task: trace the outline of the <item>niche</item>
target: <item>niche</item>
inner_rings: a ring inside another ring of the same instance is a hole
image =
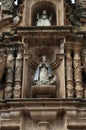
[[[48,18],[49,17],[51,17],[51,25],[54,26],[56,25],[56,8],[54,4],[50,2],[44,1],[40,1],[42,2],[38,2],[33,5],[31,10],[31,14],[32,18],[31,16],[31,22],[32,26],[36,26],[37,22],[37,15],[38,13],[40,17],[41,16],[43,12],[43,10],[46,10]]]

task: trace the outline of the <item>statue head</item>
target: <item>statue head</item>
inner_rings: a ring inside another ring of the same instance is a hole
[[[43,15],[46,15],[47,13],[47,11],[45,10],[43,10]]]
[[[46,55],[44,55],[42,56],[43,62],[46,62]]]
[[[43,19],[47,19],[48,15],[47,17],[47,12],[48,11],[44,10],[43,9],[42,16]]]

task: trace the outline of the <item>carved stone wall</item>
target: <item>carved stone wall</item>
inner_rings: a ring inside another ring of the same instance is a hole
[[[14,0],[0,0],[2,3],[0,11],[0,57],[0,130],[86,130],[86,83],[83,84],[83,76],[82,71],[84,71],[84,75],[86,75],[86,57],[85,53],[83,53],[86,49],[86,22],[85,20],[86,15],[83,11],[77,9],[75,4],[71,5],[70,1],[64,0],[18,0],[18,5],[13,8],[13,4]],[[43,55],[47,55],[47,61],[52,69],[54,76],[55,74],[56,81],[50,86],[46,85],[42,86],[38,86],[33,82],[33,78],[37,67],[40,63],[42,61],[41,58]],[[48,13],[48,17],[52,13],[53,22],[52,26],[46,27],[39,27],[35,26],[37,12],[41,17],[41,13],[44,8]],[[76,17],[74,17],[78,15],[78,21],[81,27],[79,28],[72,25],[78,25]],[[76,13],[76,11],[82,11],[80,12]],[[85,16],[83,19],[82,16]]]

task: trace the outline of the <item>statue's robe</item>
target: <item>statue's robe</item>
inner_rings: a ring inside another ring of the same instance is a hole
[[[48,15],[42,15],[41,19],[40,17],[39,20],[37,22],[37,26],[51,26],[51,23],[47,16]]]
[[[34,80],[35,82],[40,81],[40,71],[42,67],[42,64],[40,64],[37,68],[35,73]],[[52,77],[52,71],[50,66],[46,64],[47,66],[48,78]],[[45,64],[45,63],[44,62],[44,64]]]

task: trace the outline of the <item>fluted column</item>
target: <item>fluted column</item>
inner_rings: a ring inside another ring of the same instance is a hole
[[[72,63],[71,50],[68,49],[66,53],[66,73],[67,87],[67,97],[69,98],[73,98],[74,97],[74,93],[73,80],[73,74]]]
[[[79,49],[75,49],[74,52],[74,72],[75,86],[75,93],[77,98],[82,98],[83,96],[83,92],[82,81],[82,77],[81,64],[80,51]]]
[[[12,96],[13,86],[13,80],[14,66],[14,62],[13,49],[11,48],[9,48],[7,58],[7,64],[6,68],[7,66],[6,78],[6,82],[5,95],[5,99],[9,99],[12,98],[13,94]]]
[[[15,63],[15,83],[14,87],[13,96],[15,98],[20,98],[21,96],[22,82],[22,48],[20,47],[18,51]]]

